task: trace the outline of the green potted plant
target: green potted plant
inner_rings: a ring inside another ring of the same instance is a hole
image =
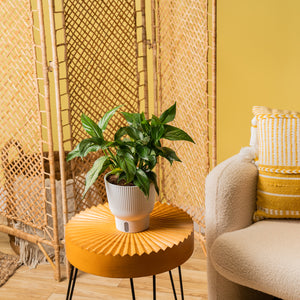
[[[110,171],[104,177],[108,200],[110,209],[115,216],[116,226],[119,230],[127,232],[136,232],[146,230],[149,226],[149,215],[153,208],[155,200],[155,190],[158,195],[159,193],[156,174],[153,170],[157,163],[157,158],[160,156],[168,160],[171,164],[175,161],[181,162],[174,150],[162,146],[161,141],[163,139],[176,141],[181,140],[192,142],[194,143],[193,139],[184,131],[174,126],[167,124],[174,120],[176,113],[176,103],[158,117],[153,115],[151,119],[146,119],[144,113],[135,113],[121,112],[129,126],[120,127],[116,132],[113,141],[107,141],[103,134],[107,126],[109,121],[121,106],[116,107],[105,113],[101,120],[97,124],[83,113],[81,119],[83,127],[91,137],[83,140],[68,154],[67,161],[77,157],[85,157],[89,152],[102,151],[103,155],[96,160],[91,168],[86,175],[86,184],[83,197],[102,172]]]

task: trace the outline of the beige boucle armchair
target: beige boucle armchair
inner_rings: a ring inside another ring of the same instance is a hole
[[[265,220],[253,223],[252,218],[255,209],[256,193],[256,188],[258,173],[257,168],[253,161],[253,153],[251,148],[243,148],[241,153],[223,162],[213,169],[206,179],[206,232],[208,260],[208,300],[241,300],[272,299],[282,298],[286,300],[293,299],[300,299],[300,220]]]

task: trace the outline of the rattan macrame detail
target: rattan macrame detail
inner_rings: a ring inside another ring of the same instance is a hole
[[[174,149],[183,163],[173,163],[172,167],[167,160],[161,160],[160,177],[161,200],[173,203],[187,211],[199,225],[199,237],[204,240],[203,236],[205,225],[204,219],[205,205],[204,187],[206,177],[210,168],[212,153],[212,144],[211,113],[214,106],[214,98],[212,94],[212,85],[209,81],[209,75],[211,78],[214,64],[212,53],[213,41],[212,31],[209,31],[208,25],[210,14],[207,0],[178,0],[174,1],[156,1],[155,5],[158,41],[157,57],[158,75],[158,102],[157,109],[160,113],[177,101],[177,113],[174,125],[188,132],[195,141],[195,145],[185,142],[166,142],[162,145]]]
[[[0,60],[0,97],[1,101],[0,136],[1,161],[0,172],[0,188],[1,186],[0,210],[13,219],[25,222],[38,227],[44,226],[45,222],[43,215],[45,201],[41,195],[42,185],[40,138],[40,129],[38,125],[38,117],[39,113],[36,98],[36,88],[34,82],[34,61],[32,47],[32,35],[30,11],[28,5],[28,1],[6,1],[0,3],[0,30],[1,34],[0,41],[0,47],[1,51]],[[26,178],[37,177],[30,190],[22,184],[16,184],[16,176],[23,176]],[[30,197],[24,197],[22,196],[30,193]],[[30,156],[30,160],[26,159]]]

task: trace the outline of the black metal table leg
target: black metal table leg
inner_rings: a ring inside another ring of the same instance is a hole
[[[173,291],[174,299],[177,300],[177,297],[174,283],[172,273],[170,269],[169,274],[172,286]]]
[[[184,295],[183,286],[182,277],[181,268],[182,267],[178,266],[179,277],[180,281],[181,298],[183,300],[184,300]]]
[[[156,275],[153,275],[153,300],[156,300]]]
[[[135,297],[134,285],[133,280],[134,279],[130,278],[130,282],[132,295],[132,300],[133,300],[137,299]]]
[[[67,293],[66,300],[71,300],[72,298],[73,293],[76,281],[78,271],[77,267],[76,269],[73,265],[71,265],[71,269],[69,281]],[[74,273],[74,269],[75,269],[75,273]],[[74,274],[74,278],[73,276],[73,272]]]

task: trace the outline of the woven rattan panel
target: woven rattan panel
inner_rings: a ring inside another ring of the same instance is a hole
[[[40,120],[36,94],[35,79],[35,61],[33,49],[32,26],[30,4],[29,0],[8,0],[0,2],[0,84],[0,153],[1,157],[0,176],[0,213],[11,219],[17,220],[29,225],[40,228],[45,224],[45,195],[43,191],[43,180],[40,135]]]
[[[208,172],[209,166],[208,110],[209,106],[207,94],[208,86],[208,33],[207,29],[208,21],[208,9],[206,0],[176,0],[172,1],[156,1],[156,12],[159,31],[158,36],[158,71],[160,80],[159,89],[159,107],[160,113],[177,101],[177,113],[174,124],[189,133],[195,141],[195,145],[185,142],[165,142],[164,145],[175,149],[182,163],[174,163],[171,168],[168,161],[161,161],[161,197],[162,201],[172,202],[190,213],[203,229],[204,225],[204,192],[205,178]]]
[[[139,54],[137,36],[137,9],[135,1],[130,0],[122,1],[109,0],[103,1],[87,0],[83,1],[71,0],[64,0],[64,9],[66,30],[67,56],[70,111],[71,136],[74,148],[86,136],[79,117],[84,113],[97,122],[106,111],[118,105],[123,104],[122,110],[134,112],[139,111],[139,104],[141,99],[139,86],[141,85],[138,68],[139,62]],[[74,179],[75,199],[78,211],[97,204],[105,199],[105,190],[102,177],[97,182],[83,200],[82,195],[84,189],[86,173],[97,156],[91,155],[83,160],[79,159],[72,163],[72,168]],[[115,116],[107,129],[107,138],[112,139],[116,130],[124,121],[120,114]]]

